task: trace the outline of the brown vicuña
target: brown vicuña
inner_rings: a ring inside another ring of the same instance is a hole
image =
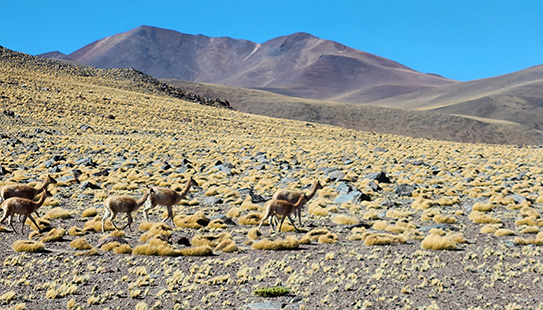
[[[295,203],[303,196],[303,201],[301,205],[297,209],[295,215],[297,215],[299,221],[299,225],[301,225],[301,212],[302,208],[309,200],[313,198],[316,193],[316,191],[323,188],[319,181],[316,181],[314,184],[310,194],[307,195],[299,191],[283,189],[284,190],[279,190],[273,195],[273,199],[283,200],[287,201],[291,203]]]
[[[288,217],[295,230],[299,231],[296,227],[290,215],[295,212],[302,205],[304,200],[304,196],[303,195],[299,197],[298,201],[294,204],[288,201],[284,200],[272,199],[268,201],[265,205],[265,213],[258,227],[259,230],[265,220],[269,218],[269,221],[272,229],[274,229],[273,218],[274,217],[279,215],[282,216],[279,227],[279,233],[286,217]]]
[[[4,223],[5,219],[9,217],[8,223],[17,234],[17,232],[13,225],[13,214],[19,214],[24,216],[21,223],[21,233],[23,233],[24,225],[27,217],[32,221],[37,228],[41,231],[39,226],[34,219],[31,214],[41,207],[48,195],[48,191],[44,188],[42,190],[42,195],[37,203],[29,199],[17,197],[12,197],[5,200],[2,204],[2,208],[4,213],[0,222],[0,223]]]
[[[191,176],[188,180],[185,187],[181,193],[179,193],[174,190],[168,188],[158,187],[152,187],[154,193],[150,195],[145,203],[145,206],[143,210],[145,220],[148,221],[148,210],[152,209],[157,205],[161,205],[167,207],[168,216],[163,221],[169,219],[173,222],[173,213],[172,206],[178,204],[180,200],[184,198],[188,193],[191,186],[198,186],[198,184]]]
[[[58,182],[48,174],[43,183],[41,187],[35,188],[31,186],[23,184],[7,185],[3,186],[0,190],[0,197],[3,201],[13,197],[18,197],[27,199],[34,200],[38,194],[42,192],[43,189],[47,190],[49,184],[55,184]],[[52,196],[51,193],[48,192],[48,196]],[[39,218],[39,215],[36,211],[36,214]]]
[[[132,197],[124,196],[111,196],[106,199],[104,203],[105,213],[102,219],[102,232],[105,232],[104,226],[106,220],[110,220],[113,225],[116,229],[119,229],[115,224],[113,220],[118,213],[127,213],[128,223],[121,228],[123,229],[127,227],[132,231],[131,224],[133,221],[131,214],[139,209],[145,202],[150,194],[154,193],[153,189],[148,188],[140,199],[136,199]]]

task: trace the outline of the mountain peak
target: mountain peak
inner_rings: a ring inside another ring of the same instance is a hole
[[[248,88],[258,88],[289,95],[313,99],[334,99],[343,100],[349,93],[348,102],[364,102],[365,90],[378,86],[382,87],[388,85],[394,86],[395,91],[373,91],[371,96],[373,100],[419,88],[444,84],[453,82],[444,78],[417,72],[390,60],[350,48],[335,42],[322,39],[305,32],[298,32],[273,39],[261,44],[227,37],[214,38],[201,35],[191,35],[171,30],[145,25],[141,25],[135,29],[96,41],[68,55],[58,57],[87,65],[104,68],[117,67],[130,67],[158,78],[166,78],[208,83],[215,83]]]

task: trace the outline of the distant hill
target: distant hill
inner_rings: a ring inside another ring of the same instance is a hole
[[[126,32],[117,34],[94,42],[68,55],[63,55],[56,52],[43,54],[38,56],[68,60],[100,68],[116,68],[131,67],[158,78],[164,78],[229,85],[247,88],[266,90],[291,96],[313,99],[347,102],[365,103],[429,87],[452,83],[453,81],[437,75],[420,73],[391,60],[350,48],[336,42],[320,39],[306,33],[297,33],[272,39],[262,44],[225,37],[214,38],[201,35],[190,35],[170,30],[146,26],[142,26]]]
[[[376,101],[371,104],[387,107],[400,107],[406,109],[432,111],[443,113],[511,122],[516,123],[531,129],[543,129],[543,66],[540,65],[516,72],[500,76],[461,83],[450,84],[437,87],[418,90],[411,93]]]
[[[177,88],[211,98],[219,97],[228,100],[234,109],[249,113],[281,118],[285,118],[325,124],[329,124],[359,130],[441,140],[464,142],[509,144],[543,144],[543,131],[529,129],[517,123],[450,115],[433,111],[423,111],[399,109],[367,105],[359,105],[290,97],[269,92],[221,85],[198,83],[176,80],[162,80]]]

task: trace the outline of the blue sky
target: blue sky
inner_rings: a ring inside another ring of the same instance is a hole
[[[36,54],[57,50],[68,53],[99,39],[143,25],[155,26],[190,34],[201,34],[213,37],[226,36],[261,43],[273,38],[298,32],[304,32],[393,60],[419,71],[440,74],[449,78],[464,81],[505,74],[543,63],[543,2],[532,0],[515,1],[459,0],[452,1],[438,0],[347,0],[343,1],[251,0],[146,1],[58,0],[24,0],[20,1],[4,1],[1,6],[0,31],[0,45],[23,53]]]

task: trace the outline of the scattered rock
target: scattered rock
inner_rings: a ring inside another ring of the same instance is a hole
[[[248,304],[246,305],[246,309],[257,310],[277,310],[284,309],[284,307],[288,304],[281,302],[260,302],[258,303],[254,303]]]
[[[210,221],[216,220],[217,219],[222,220],[223,223],[229,225],[237,226],[237,224],[230,218],[225,215],[221,214],[217,215],[216,215],[209,217]]]
[[[92,183],[88,181],[84,181],[80,186],[80,188],[84,190],[85,189],[93,189],[93,190],[97,189],[101,189],[102,188],[98,185]]]
[[[189,247],[191,246],[190,239],[189,237],[185,236],[173,236],[172,239],[172,243],[175,244],[183,245]]]
[[[328,175],[331,181],[335,181],[343,179],[345,177],[345,173],[339,170],[335,170]]]
[[[372,180],[378,181],[380,183],[392,183],[392,182],[385,172],[380,172],[376,173],[373,173],[366,175],[366,178]]]
[[[430,225],[419,228],[419,231],[426,232],[431,230],[435,228],[438,229],[447,230],[458,231],[459,229],[455,226],[451,224],[441,223],[437,223],[439,224]]]
[[[222,199],[217,197],[209,196],[210,197],[205,197],[203,203],[205,204],[209,204],[213,205],[217,204],[221,204],[223,201]]]
[[[395,194],[399,196],[411,196],[413,192],[414,191],[420,187],[416,184],[399,184],[395,189]]]

